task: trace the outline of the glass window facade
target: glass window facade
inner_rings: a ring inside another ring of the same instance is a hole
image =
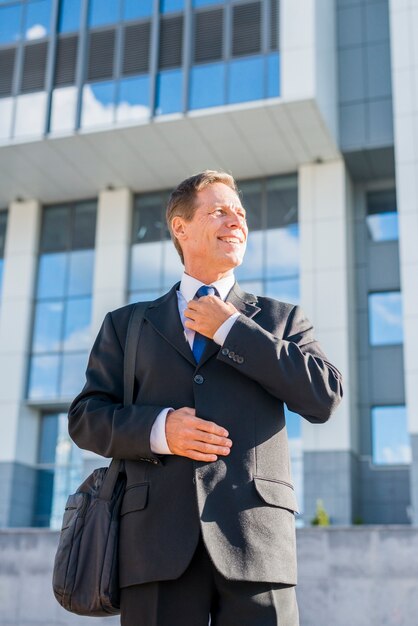
[[[407,423],[407,414],[405,406],[381,406],[372,408],[373,462],[378,465],[390,465],[409,464],[411,461],[411,449]]]
[[[83,478],[82,451],[70,439],[68,432],[68,418],[66,414],[47,414],[42,416],[41,421],[37,465],[36,490],[34,501],[34,507],[33,526],[40,527],[50,527],[54,529],[60,529],[62,522],[62,515],[69,494],[75,491]]]
[[[28,399],[36,401],[72,398],[81,388],[91,340],[90,329],[96,213],[96,203],[92,201],[45,208],[43,219],[38,269],[28,390]]]
[[[400,291],[373,293],[369,294],[369,339],[372,346],[400,344],[403,342],[402,300]]]
[[[396,199],[396,192],[393,188],[389,190],[370,192],[367,195],[367,226],[370,239],[374,242],[393,241],[398,239],[398,219]]]
[[[78,30],[80,26],[81,14],[81,8],[82,0],[61,0],[60,5],[58,28],[58,32],[62,33],[73,32]]]

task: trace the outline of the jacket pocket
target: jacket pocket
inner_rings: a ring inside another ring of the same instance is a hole
[[[126,491],[122,503],[120,515],[122,516],[128,513],[144,509],[147,505],[149,484],[148,483],[144,483],[131,486]]]
[[[298,506],[294,490],[290,484],[272,479],[272,480],[255,476],[253,478],[255,487],[259,495],[267,504],[288,509],[294,512],[298,512]]]

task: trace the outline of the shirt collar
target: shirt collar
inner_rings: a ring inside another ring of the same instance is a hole
[[[187,302],[191,300],[195,297],[196,292],[204,283],[189,275],[184,272],[180,284],[179,290]],[[211,283],[210,284],[217,289],[221,299],[225,300],[235,281],[234,273],[227,276]]]

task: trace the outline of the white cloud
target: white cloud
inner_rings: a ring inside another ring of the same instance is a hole
[[[26,39],[31,40],[42,38],[47,36],[47,31],[45,27],[43,25],[39,24],[35,24],[30,28],[26,31]]]
[[[390,447],[388,446],[383,448],[381,454],[383,462],[388,464],[407,463],[411,463],[411,450],[410,446],[403,444],[397,444],[399,445]]]

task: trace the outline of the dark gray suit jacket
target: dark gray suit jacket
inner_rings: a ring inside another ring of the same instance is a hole
[[[90,356],[85,387],[72,404],[69,414],[69,434],[79,446],[102,455],[126,460],[127,487],[122,508],[120,539],[120,582],[122,587],[157,580],[173,579],[181,575],[190,561],[201,531],[207,548],[215,565],[225,577],[236,580],[296,583],[295,515],[297,505],[291,478],[287,436],[283,405],[314,423],[326,422],[342,397],[341,374],[329,361],[314,338],[312,326],[299,307],[246,293],[235,284],[227,299],[241,312],[222,348],[210,340],[198,366],[185,338],[178,311],[176,284],[166,295],[148,305],[138,348],[133,405],[123,408],[123,350],[132,304],[107,314]],[[196,462],[180,456],[157,456],[150,450],[150,431],[159,411],[167,407],[195,407],[198,416],[215,422],[228,430],[233,443],[230,455],[211,463]]]

